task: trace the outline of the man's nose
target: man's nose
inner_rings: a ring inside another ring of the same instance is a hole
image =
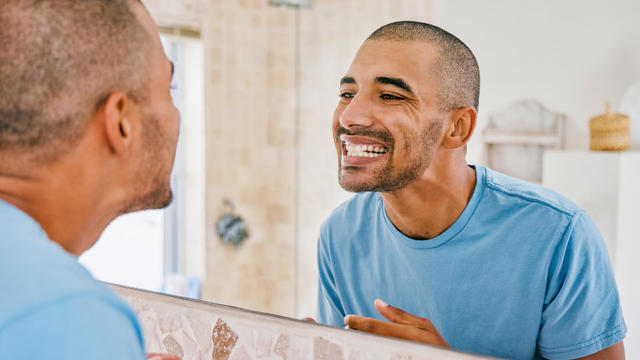
[[[373,121],[372,106],[366,101],[365,97],[355,95],[344,109],[339,118],[341,126],[347,129],[352,129],[358,127],[368,127],[372,125]]]

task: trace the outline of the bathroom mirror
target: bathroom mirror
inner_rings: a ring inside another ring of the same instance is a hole
[[[174,174],[175,203],[169,209],[129,215],[110,226],[96,246],[80,259],[101,280],[297,318],[316,315],[316,243],[319,227],[333,209],[352,195],[339,187],[336,176],[336,156],[330,129],[340,77],[344,74],[361,42],[376,28],[393,20],[408,19],[434,23],[457,35],[477,54],[482,78],[478,128],[468,148],[468,162],[482,163],[480,134],[488,115],[522,99],[534,99],[549,109],[567,115],[564,149],[586,150],[588,142],[587,119],[598,113],[606,100],[616,109],[626,91],[640,76],[640,32],[635,31],[640,2],[623,0],[580,2],[535,1],[411,0],[326,0],[304,1],[235,0],[145,0],[147,6],[160,27],[166,51],[176,65],[176,89],[173,94],[182,114],[181,138]],[[244,220],[249,236],[238,247],[222,242],[215,225],[225,214],[225,198],[235,203],[234,213]],[[120,262],[116,268],[110,260],[115,253]]]

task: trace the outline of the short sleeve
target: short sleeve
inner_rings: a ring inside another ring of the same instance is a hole
[[[575,214],[553,256],[550,266],[547,287],[537,348],[538,354],[547,359],[573,359],[593,354],[623,340],[626,330],[619,301],[619,297],[607,250],[599,232],[592,220],[583,212]]]
[[[19,360],[24,359],[80,359],[105,360],[109,359],[142,360],[146,358],[141,332],[135,316],[122,305],[93,295],[71,296],[43,306],[18,319],[13,321],[0,331],[0,358]]]
[[[318,241],[318,263],[319,277],[318,290],[317,313],[317,321],[322,324],[339,327],[343,327],[345,314],[339,309],[342,309],[334,278],[333,268],[330,253],[327,248],[327,244],[328,240],[326,232],[323,225]]]

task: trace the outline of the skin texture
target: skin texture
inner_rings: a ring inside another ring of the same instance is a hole
[[[403,234],[415,239],[431,239],[442,233],[452,225],[463,211],[471,197],[475,186],[475,171],[467,165],[465,158],[467,143],[475,130],[477,111],[472,107],[443,109],[438,102],[440,85],[432,69],[439,59],[439,50],[428,43],[417,41],[367,40],[360,48],[341,83],[340,100],[335,111],[332,127],[339,164],[339,179],[341,186],[350,191],[380,191],[388,217]],[[389,322],[349,314],[345,319],[347,328],[444,347],[450,347],[429,320],[415,316],[377,300],[374,305]],[[387,148],[388,152],[372,161],[355,165],[346,158],[343,144],[344,134],[354,136],[353,142],[374,142]],[[622,342],[584,359],[624,359],[624,349]],[[381,78],[400,79],[405,86],[398,86],[398,82],[379,81]]]

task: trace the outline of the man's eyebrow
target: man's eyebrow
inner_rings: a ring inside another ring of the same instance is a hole
[[[344,76],[346,77],[342,77],[340,81],[340,85],[347,84],[355,84],[356,82],[354,78],[349,76]]]
[[[394,86],[412,94],[414,93],[410,86],[403,80],[399,78],[386,77],[382,76],[384,77],[376,77],[375,80],[376,83],[386,84]]]

